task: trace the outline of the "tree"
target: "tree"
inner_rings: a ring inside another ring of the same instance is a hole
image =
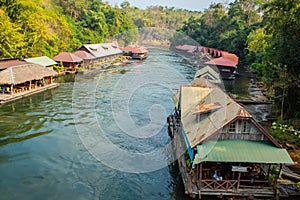
[[[300,0],[289,0],[285,1],[277,0],[270,0],[263,6],[264,14],[264,26],[256,31],[251,33],[248,38],[248,46],[250,51],[254,52],[257,58],[257,62],[262,63],[255,66],[260,73],[264,81],[273,91],[276,103],[280,109],[282,118],[291,118],[300,116],[300,103],[299,99],[300,95],[300,85],[299,81],[300,71],[300,54],[299,50],[300,42],[299,40],[300,36]]]
[[[130,2],[129,1],[125,1],[120,4],[121,8],[126,10],[126,9],[130,7]]]
[[[21,27],[11,22],[9,17],[4,10],[0,9],[0,57],[22,57],[23,53],[23,49],[25,46],[25,44],[23,36],[20,32],[21,31]]]

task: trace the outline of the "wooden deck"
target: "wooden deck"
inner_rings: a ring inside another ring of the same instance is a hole
[[[52,84],[39,87],[29,90],[13,94],[0,94],[0,105],[25,97],[48,90],[58,87],[60,85],[57,83],[52,83]]]

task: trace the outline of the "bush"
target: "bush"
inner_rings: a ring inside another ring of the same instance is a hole
[[[297,144],[300,144],[300,130],[291,125],[282,124],[277,122],[273,122],[272,124],[272,128],[270,132],[271,135],[276,139],[283,143],[285,142]]]
[[[56,72],[61,72],[65,70],[65,67],[63,65],[59,65],[57,66],[53,66],[53,70],[58,71]]]

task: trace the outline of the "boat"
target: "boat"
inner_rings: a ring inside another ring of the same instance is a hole
[[[123,56],[128,56],[132,59],[137,59],[141,60],[146,59],[148,55],[148,51],[146,47],[144,46],[142,46],[136,44],[130,45],[129,45],[123,48],[120,49],[123,51]]]

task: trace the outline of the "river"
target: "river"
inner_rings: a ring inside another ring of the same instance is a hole
[[[0,106],[0,199],[123,199],[171,199],[182,200],[188,198],[184,194],[180,175],[175,164],[168,164],[166,152],[162,150],[170,141],[167,132],[166,116],[173,111],[172,94],[176,92],[180,85],[188,83],[193,79],[196,69],[182,58],[167,50],[156,48],[150,48],[149,56],[145,61],[133,63],[127,66],[111,68],[80,77],[68,76],[56,78],[60,84],[58,88],[38,94]],[[259,119],[262,113],[250,107],[251,112]],[[236,80],[234,84],[240,86],[247,80]],[[105,151],[112,146],[113,151]],[[109,153],[102,158],[102,154]],[[149,157],[150,162],[144,159]]]

